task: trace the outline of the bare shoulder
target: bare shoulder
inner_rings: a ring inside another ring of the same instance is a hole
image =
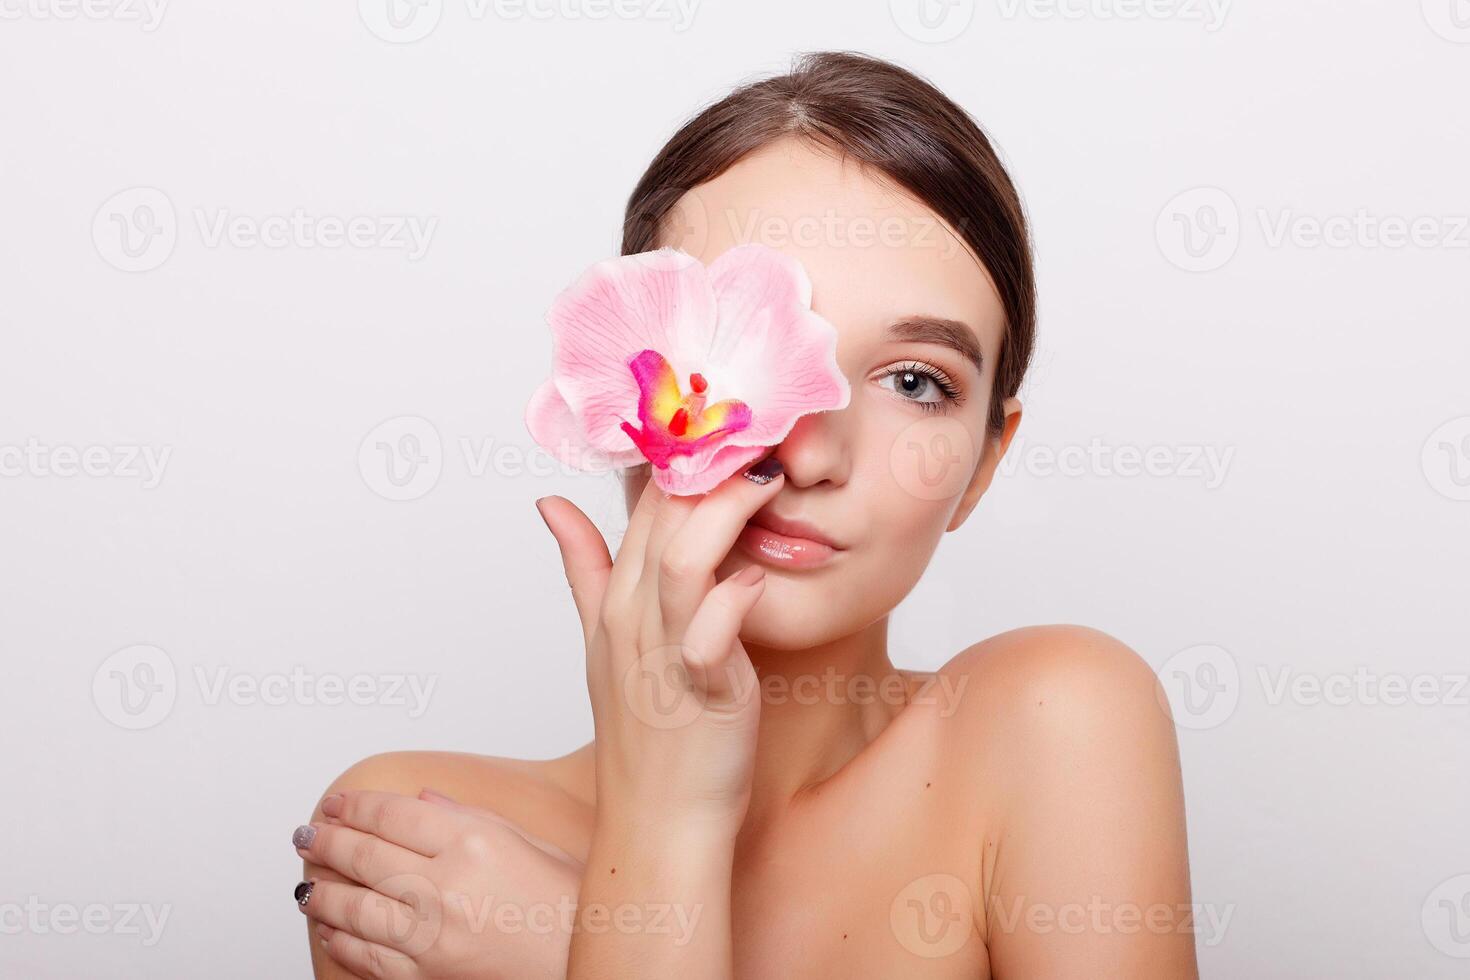
[[[1046,976],[1097,975],[1195,977],[1183,787],[1174,724],[1154,670],[1126,644],[1102,631],[1070,624],[1016,629],[968,647],[937,672],[953,691],[964,689],[947,724],[948,766],[970,794],[963,822],[978,839],[981,904],[976,922],[997,975]],[[1059,936],[1017,926],[1030,912],[1059,913],[1098,895],[1107,915],[1118,914],[1120,921]],[[1142,931],[1121,928],[1121,915],[1146,908],[1161,928]]]
[[[1012,630],[974,644],[955,656],[935,674],[954,710],[943,723],[954,741],[967,747],[966,756],[992,798],[1000,790],[1025,791],[1049,780],[1064,780],[1072,789],[1092,778],[1127,792],[1126,774],[1149,773],[1162,784],[1178,780],[1177,742],[1169,710],[1152,667],[1127,644],[1103,631],[1079,625],[1043,625]]]
[[[1087,707],[1093,711],[1153,704],[1156,711],[1167,712],[1167,705],[1157,699],[1157,678],[1151,667],[1127,644],[1105,632],[1090,627],[1066,624],[1033,626],[1008,631],[978,642],[957,654],[936,673],[936,680],[947,678],[949,688],[958,690],[962,681],[968,697],[958,702],[963,710],[956,713],[961,724],[982,723],[994,712],[1036,714],[1030,709],[1063,709]]]
[[[590,820],[594,803],[588,795],[590,756],[585,748],[565,756],[547,760],[524,760],[467,753],[434,751],[396,751],[369,756],[348,767],[323,790],[322,797],[344,790],[370,790],[416,796],[426,788],[471,806],[492,810],[575,855],[581,848],[581,827]],[[312,818],[320,819],[320,804],[318,800]]]

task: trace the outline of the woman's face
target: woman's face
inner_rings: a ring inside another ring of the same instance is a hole
[[[773,453],[784,466],[785,486],[759,514],[813,525],[840,548],[814,566],[797,567],[779,547],[746,547],[758,532],[744,536],[716,572],[718,580],[757,560],[768,570],[764,594],[745,622],[741,639],[769,649],[803,649],[848,636],[887,614],[914,587],[944,532],[961,526],[985,490],[1019,418],[1019,402],[1009,399],[1004,434],[987,438],[985,422],[1004,325],[1004,311],[985,268],[945,223],[909,194],[863,169],[793,139],[770,145],[682,197],[659,244],[676,246],[708,263],[733,246],[758,241],[798,258],[813,283],[813,309],[837,328],[837,361],[852,387],[848,408],[803,416]],[[625,489],[630,512],[648,479],[648,466],[629,471]]]

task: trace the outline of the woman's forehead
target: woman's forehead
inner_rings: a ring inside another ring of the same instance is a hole
[[[813,284],[813,307],[847,337],[879,333],[887,324],[906,316],[923,315],[959,321],[974,327],[986,352],[998,350],[1005,314],[990,277],[966,244],[927,206],[871,169],[796,140],[782,140],[749,155],[721,175],[684,195],[672,213],[674,225],[662,241],[710,262],[732,246],[758,241],[801,260]]]

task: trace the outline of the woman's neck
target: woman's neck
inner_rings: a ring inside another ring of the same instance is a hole
[[[883,617],[858,633],[826,644],[797,651],[768,649],[746,642],[745,647],[763,685],[759,741],[747,826],[759,826],[778,815],[803,794],[828,779],[871,743],[908,701],[908,681],[892,666],[887,649],[888,616]]]

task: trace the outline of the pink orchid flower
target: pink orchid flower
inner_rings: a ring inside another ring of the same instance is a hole
[[[668,248],[598,262],[556,299],[547,315],[554,342],[552,375],[531,396],[524,418],[533,439],[557,459],[579,470],[600,471],[652,462],[652,479],[668,494],[704,494],[782,441],[803,414],[846,408],[851,390],[836,361],[836,329],[811,309],[811,283],[798,260],[759,243],[730,248],[708,266],[682,251]]]

